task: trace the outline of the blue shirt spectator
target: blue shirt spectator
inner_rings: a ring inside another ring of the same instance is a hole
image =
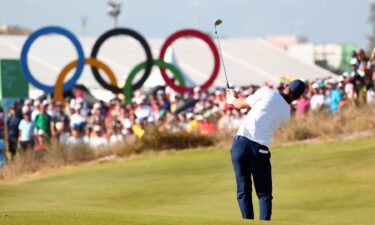
[[[0,139],[0,166],[4,165],[6,160],[5,157],[5,144],[3,139]]]
[[[330,108],[332,112],[333,113],[337,113],[339,109],[339,104],[342,99],[343,99],[343,95],[342,94],[338,89],[335,88],[331,90],[331,95]]]
[[[36,128],[36,124],[32,121],[29,119],[30,120],[24,119],[22,119],[20,123],[18,129],[19,127],[20,133],[20,141],[23,142],[32,141],[33,139],[34,133]]]

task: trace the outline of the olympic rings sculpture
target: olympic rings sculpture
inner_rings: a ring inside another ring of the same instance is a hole
[[[193,87],[185,87],[185,80],[180,70],[173,65],[164,61],[165,54],[170,45],[179,38],[188,36],[197,38],[203,40],[209,47],[213,55],[214,61],[214,67],[208,80],[199,87],[204,90],[210,87],[217,77],[220,67],[220,61],[217,47],[209,36],[198,30],[190,29],[179,30],[168,37],[162,46],[158,59],[153,59],[151,50],[145,38],[137,32],[128,28],[117,28],[109,30],[100,36],[94,45],[89,58],[85,58],[83,49],[77,37],[72,33],[64,28],[55,26],[48,26],[39,29],[32,33],[26,41],[22,49],[20,59],[21,68],[25,77],[31,84],[47,93],[54,93],[55,99],[60,102],[64,100],[63,92],[73,87],[80,77],[82,73],[84,65],[88,64],[97,82],[104,88],[116,94],[123,93],[127,102],[131,101],[132,92],[142,87],[142,86],[148,78],[154,65],[158,66],[161,74],[167,85],[177,92],[181,94],[185,92],[193,92]],[[78,58],[64,67],[59,74],[54,86],[48,86],[38,81],[32,74],[28,65],[28,54],[32,44],[37,38],[48,34],[59,34],[69,39],[74,46],[77,52]],[[132,69],[126,80],[124,87],[120,88],[117,83],[116,77],[110,68],[104,63],[98,60],[97,57],[101,46],[109,38],[118,35],[124,35],[132,37],[140,43],[146,54],[146,61],[139,64]],[[178,85],[166,74],[166,69],[170,70],[176,78]],[[141,79],[134,84],[132,83],[135,77],[142,70],[144,70]],[[67,74],[76,67],[76,69],[71,78],[64,83]],[[106,74],[110,81],[110,85],[102,77],[99,68]]]

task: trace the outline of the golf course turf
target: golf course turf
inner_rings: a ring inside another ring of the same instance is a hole
[[[119,160],[103,163],[93,163],[60,169],[20,181],[0,183],[0,224],[8,225],[19,224],[35,225],[54,224],[104,224],[168,224],[172,225],[189,224],[265,224],[258,221],[244,221],[240,219],[240,213],[236,202],[235,181],[230,158],[229,148],[212,148],[168,152],[160,154],[147,154],[126,160]],[[271,224],[356,224],[375,224],[375,139],[333,143],[271,148],[274,195],[272,220]],[[258,206],[255,192],[253,196],[255,208]]]

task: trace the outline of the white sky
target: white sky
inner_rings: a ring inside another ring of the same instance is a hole
[[[269,35],[300,34],[307,36],[310,41],[317,43],[353,43],[363,47],[367,47],[366,35],[370,34],[371,27],[368,21],[371,0],[243,0],[128,0],[124,0],[123,11],[119,21],[120,25],[133,28],[148,37],[166,37],[178,29],[190,27],[212,32],[214,20],[221,18],[224,22],[220,29],[220,35],[230,37],[265,37]],[[68,28],[78,35],[84,34],[81,23],[81,17],[88,17],[85,33],[90,36],[97,36],[112,27],[112,21],[107,14],[107,0],[0,0],[0,24],[21,25],[32,29],[36,29],[46,25],[58,25]],[[194,7],[192,2],[199,2],[199,6]]]

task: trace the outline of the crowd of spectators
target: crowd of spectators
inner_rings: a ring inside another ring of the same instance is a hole
[[[346,71],[342,74],[336,77],[331,77],[319,79],[312,81],[305,81],[308,88],[304,95],[295,104],[296,116],[304,116],[310,111],[329,111],[336,114],[341,109],[345,107],[356,106],[361,106],[366,104],[371,105],[375,105],[375,87],[374,83],[375,79],[374,70],[374,66],[371,62],[375,55],[375,51],[372,51],[371,58],[367,57],[365,51],[361,49],[357,52],[353,52],[352,58],[350,62],[351,66],[351,71]]]
[[[151,129],[178,131],[198,132],[209,135],[214,135],[218,130],[230,132],[238,128],[247,110],[235,110],[226,104],[226,94],[224,88],[217,88],[212,90],[204,91],[197,87],[192,94],[179,95],[168,87],[156,91],[152,94],[147,95],[137,91],[129,104],[116,97],[108,102],[98,101],[91,105],[85,101],[83,94],[67,100],[63,103],[53,101],[53,99],[27,99],[16,103],[7,111],[8,144],[12,157],[19,151],[28,149],[39,150],[45,150],[52,139],[68,145],[87,144],[95,148],[109,144],[124,143],[130,143],[143,136]],[[364,50],[354,53],[351,61],[352,69],[336,77],[323,78],[311,81],[305,81],[307,88],[302,98],[292,104],[293,110],[296,116],[301,117],[311,112],[324,111],[335,114],[344,107],[359,106],[366,104],[375,104],[374,80],[372,65]],[[235,87],[236,92],[245,97],[254,93],[260,86],[246,86],[242,87]],[[280,84],[276,88],[266,83],[264,85],[281,91],[287,83],[287,79],[282,78]]]

